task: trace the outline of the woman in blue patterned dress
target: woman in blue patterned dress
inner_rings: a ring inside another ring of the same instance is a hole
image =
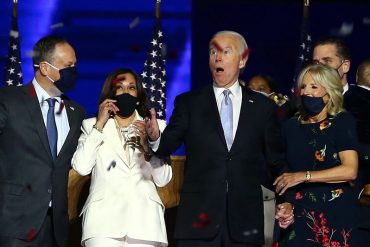
[[[306,247],[360,247],[356,243],[355,211],[357,202],[353,183],[357,176],[358,165],[356,147],[357,149],[357,138],[354,120],[351,115],[343,110],[342,86],[337,71],[324,65],[318,64],[312,64],[303,69],[299,75],[298,84],[301,90],[302,107],[297,116],[290,119],[283,125],[283,133],[287,148],[288,171],[277,178],[275,182],[277,193],[289,193],[294,210],[294,219],[289,222],[280,222],[280,226],[287,229],[281,231],[279,246]]]

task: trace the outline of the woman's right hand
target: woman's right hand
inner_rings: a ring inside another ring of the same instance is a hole
[[[96,126],[99,129],[103,129],[104,126],[108,120],[111,114],[113,114],[115,115],[118,110],[119,112],[119,108],[114,104],[116,101],[116,100],[109,99],[105,99],[99,106],[99,110],[97,119]]]

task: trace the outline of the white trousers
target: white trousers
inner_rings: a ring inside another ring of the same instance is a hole
[[[84,241],[83,246],[88,247],[163,247],[167,246],[166,244],[157,242],[141,240],[134,239],[126,237],[122,238],[113,238],[97,237],[93,237],[95,238],[91,238]]]

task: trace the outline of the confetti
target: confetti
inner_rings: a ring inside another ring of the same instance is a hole
[[[57,112],[56,111],[56,115],[60,115],[62,112],[65,106],[63,101],[62,101]]]
[[[246,59],[249,55],[250,51],[250,48],[248,48],[243,52],[242,57],[242,59]]]
[[[203,229],[209,225],[210,221],[208,215],[204,213],[200,213],[198,217],[201,222],[194,222],[192,223],[192,227],[195,229]]]
[[[115,160],[114,162],[113,160],[109,166],[108,165],[107,171],[110,171],[111,168],[115,168],[116,164]]]
[[[64,26],[64,23],[60,22],[58,23],[56,23],[50,26],[51,30],[52,29],[60,28]]]
[[[26,239],[28,240],[26,241],[31,241],[33,238],[34,240],[34,238],[37,234],[37,232],[35,228],[32,228],[28,233]]]
[[[37,55],[38,55],[38,53],[33,51],[28,51],[27,53],[26,51],[26,56],[28,57],[32,57],[31,58]]]
[[[140,19],[141,18],[137,17],[129,24],[129,28],[131,29],[135,28],[138,24],[140,20]]]

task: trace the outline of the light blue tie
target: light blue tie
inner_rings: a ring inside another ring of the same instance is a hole
[[[227,145],[229,151],[231,147],[233,142],[233,108],[231,99],[229,96],[230,92],[231,93],[229,89],[227,89],[223,91],[224,97],[223,101],[222,99],[220,114],[222,125],[224,132],[225,138]]]
[[[46,100],[49,106],[49,109],[47,115],[47,132],[49,143],[50,148],[53,159],[54,160],[56,159],[57,155],[57,142],[58,136],[57,129],[56,125],[54,112],[56,99],[52,98],[51,98],[46,99]]]

